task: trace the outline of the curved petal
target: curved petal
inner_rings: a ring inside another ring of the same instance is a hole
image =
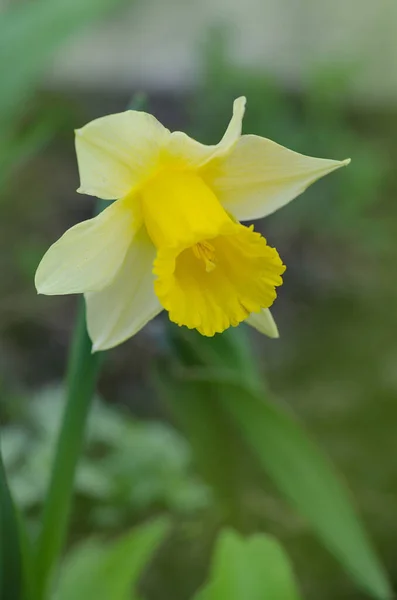
[[[156,251],[145,230],[141,228],[140,232],[132,242],[125,257],[123,264],[114,280],[108,287],[99,292],[85,294],[86,303],[88,332],[93,343],[93,351],[103,350],[114,347],[134,335],[150,320],[163,310],[154,292],[152,267]]]
[[[126,195],[155,169],[161,149],[167,142],[170,132],[164,127],[150,114],[131,110],[125,112],[106,116],[95,120],[80,129],[76,130],[76,150],[81,184],[78,192],[99,197],[105,199],[116,199]]]
[[[279,334],[277,326],[269,309],[263,309],[258,313],[253,313],[247,318],[245,322],[256,329],[261,333],[266,335],[272,338],[278,338]]]
[[[245,110],[246,101],[246,97],[240,97],[234,101],[232,118],[224,135],[220,142],[216,145],[208,145],[202,144],[191,138],[183,132],[173,132],[170,137],[167,151],[176,161],[193,168],[200,168],[216,156],[222,155],[228,152],[236,141],[241,137],[242,123]]]
[[[77,293],[98,290],[106,286],[115,276],[123,261],[135,230],[140,226],[140,219],[134,213],[131,203],[124,200],[119,200],[111,205],[96,217],[78,224],[65,232],[63,236],[49,248],[38,266],[35,277],[35,283],[38,293],[49,295],[57,295]]]
[[[207,184],[212,188],[225,209],[239,220],[252,220],[265,217],[283,206],[300,194],[311,184],[321,177],[349,163],[350,159],[339,161],[315,158],[299,154],[265,138],[253,135],[245,135],[240,138],[229,153],[222,157],[217,157],[202,169],[200,173]]]

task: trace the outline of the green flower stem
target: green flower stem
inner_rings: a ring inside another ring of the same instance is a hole
[[[58,562],[66,537],[72,501],[74,481],[77,463],[82,451],[83,446],[86,421],[94,392],[101,362],[101,353],[92,354],[92,345],[87,333],[85,315],[84,301],[81,299],[70,355],[68,369],[66,405],[56,450],[48,491],[45,502],[40,533],[37,545],[36,566],[37,588],[38,600],[44,599],[48,591],[52,573]]]
[[[2,600],[19,600],[21,592],[21,556],[16,512],[8,485],[1,454],[0,452],[0,596]]]

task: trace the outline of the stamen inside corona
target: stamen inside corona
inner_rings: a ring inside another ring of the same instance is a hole
[[[216,268],[215,254],[215,250],[213,245],[207,241],[203,241],[198,243],[192,247],[193,254],[200,260],[204,261],[205,265],[205,269],[208,273],[212,271]]]

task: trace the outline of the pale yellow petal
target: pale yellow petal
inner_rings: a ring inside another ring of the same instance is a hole
[[[161,149],[166,145],[170,132],[151,115],[143,112],[133,111],[128,111],[121,113],[109,115],[95,120],[80,129],[76,130],[76,149],[80,178],[80,185],[79,192],[105,199],[116,199],[126,195],[149,175],[157,166]]]
[[[122,263],[135,231],[140,225],[140,218],[134,212],[130,203],[123,200],[119,200],[111,205],[96,217],[78,224],[70,229],[56,242],[49,249],[41,261],[36,272],[35,283],[38,293],[53,295],[77,293],[98,290],[107,285],[116,274]]]
[[[219,149],[225,149],[232,145],[240,138],[242,130],[242,123],[245,111],[246,103],[246,98],[242,96],[236,99],[233,104],[233,114],[231,120],[223,137],[217,147]]]
[[[259,332],[272,338],[278,338],[279,334],[277,326],[271,313],[269,309],[263,309],[258,313],[253,313],[249,316],[245,322],[259,331]]]
[[[93,351],[104,350],[116,346],[134,335],[150,320],[160,312],[162,308],[154,292],[152,268],[156,250],[142,227],[140,232],[132,242],[125,257],[123,264],[115,278],[109,286],[100,292],[89,293],[85,295],[87,311],[87,325],[89,334],[93,343]]]
[[[270,140],[254,135],[243,135],[229,153],[222,157],[217,157],[199,171],[207,184],[211,187],[226,210],[239,220],[252,220],[265,217],[283,206],[300,194],[311,184],[325,175],[349,163],[350,159],[339,161],[316,158],[303,155],[290,150]]]
[[[173,132],[170,137],[167,149],[168,154],[175,160],[183,166],[186,165],[192,168],[200,168],[216,156],[223,155],[229,151],[239,138],[241,136],[242,122],[245,110],[246,98],[240,97],[234,101],[232,118],[224,135],[220,142],[216,145],[205,145],[191,138],[183,132]]]

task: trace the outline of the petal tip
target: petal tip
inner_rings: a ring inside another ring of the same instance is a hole
[[[241,96],[237,98],[236,98],[234,102],[234,105],[238,106],[245,107],[247,100],[246,96]]]
[[[38,295],[52,296],[53,295],[61,295],[63,294],[58,294],[56,290],[54,292],[54,289],[49,285],[44,282],[40,284],[35,284],[36,290]]]
[[[278,328],[274,319],[269,309],[263,309],[258,313],[251,313],[251,314],[246,321],[246,323],[253,327],[262,334],[263,334],[272,339],[276,339],[280,337]]]
[[[279,339],[280,335],[278,327],[275,321],[270,312],[269,310],[267,314],[270,314],[269,327],[267,331],[266,332],[267,337],[271,338],[272,339]]]
[[[36,286],[36,289],[37,295],[46,295],[46,296],[50,295],[54,295],[56,294],[52,294],[48,289],[46,290],[45,286],[41,285],[43,286]]]
[[[108,343],[110,342],[105,340],[93,342],[91,337],[92,345],[91,354],[96,354],[94,353],[106,351],[114,347],[117,344]]]
[[[40,263],[36,271],[34,281],[35,288],[38,295],[48,295],[45,290],[45,282],[41,281],[40,273],[40,269],[41,263]]]
[[[242,119],[245,111],[247,100],[245,96],[241,96],[234,100],[233,105],[233,115],[241,116],[241,120]]]

